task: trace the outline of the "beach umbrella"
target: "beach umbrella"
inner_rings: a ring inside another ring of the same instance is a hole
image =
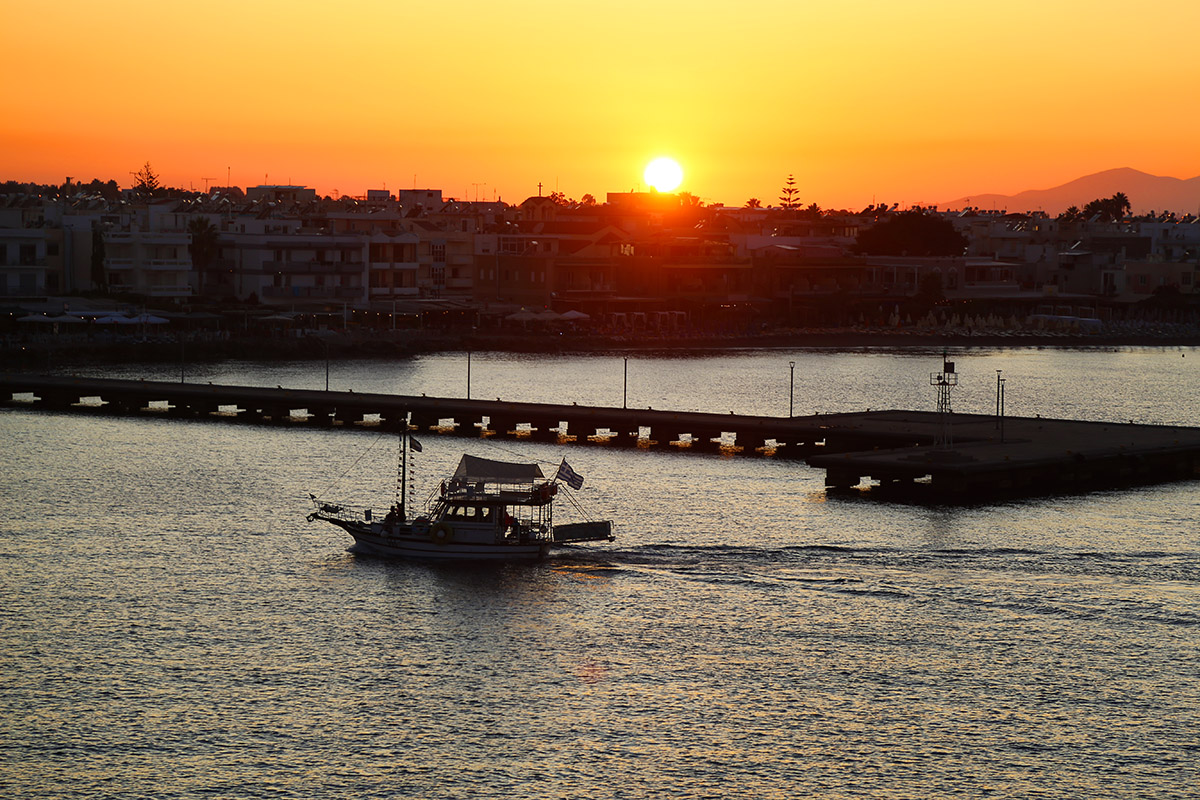
[[[112,314],[102,317],[98,317],[95,321],[96,324],[105,325],[110,325],[114,324],[119,325],[134,324],[134,321],[129,318],[122,315]]]
[[[506,320],[524,322],[533,321],[537,319],[536,315],[524,309],[504,317]]]
[[[586,313],[575,310],[570,310],[561,314],[561,319],[565,321],[581,321],[590,320],[591,316]]]
[[[167,319],[147,313],[142,313],[128,320],[132,323],[156,325],[169,323]]]
[[[559,314],[550,309],[546,309],[534,315],[535,320],[543,322],[548,322],[557,321],[562,318]]]
[[[78,324],[84,323],[84,320],[80,317],[67,314],[63,314],[48,318],[47,321],[55,323]]]
[[[18,318],[16,321],[26,323],[47,323],[52,321],[50,318],[44,315],[30,314]]]

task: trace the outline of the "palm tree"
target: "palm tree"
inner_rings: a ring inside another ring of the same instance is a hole
[[[219,252],[218,229],[207,217],[199,216],[192,218],[187,225],[187,231],[191,237],[189,252],[192,259],[193,269],[197,276],[197,284],[196,291],[197,295],[203,295],[206,281],[206,274],[214,263]]]
[[[1116,192],[1110,199],[1111,208],[1114,218],[1121,219],[1130,213],[1131,209],[1131,204],[1128,198],[1124,192]]]

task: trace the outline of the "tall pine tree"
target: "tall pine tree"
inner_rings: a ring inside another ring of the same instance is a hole
[[[784,211],[794,211],[800,208],[800,201],[798,195],[798,190],[795,186],[794,176],[790,173],[781,191],[780,199]]]

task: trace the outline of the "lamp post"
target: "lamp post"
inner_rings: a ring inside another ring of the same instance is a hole
[[[329,391],[330,360],[329,345],[322,337],[310,336],[314,339],[324,348],[325,360],[325,392]]]
[[[996,424],[995,426],[998,430],[1000,426],[1001,406],[1001,402],[1002,370],[997,369],[996,400]]]
[[[998,419],[1000,435],[1000,439],[1002,443],[1005,441],[1004,422],[1005,408],[1005,385],[1006,379],[998,378]]]
[[[471,394],[471,358],[472,354],[470,349],[467,352],[467,370],[466,399],[470,400]]]
[[[628,367],[628,357],[624,357],[624,370],[623,393],[623,409],[627,409],[627,389]]]
[[[789,417],[794,416],[794,375],[795,361],[789,361],[790,374],[789,403]]]

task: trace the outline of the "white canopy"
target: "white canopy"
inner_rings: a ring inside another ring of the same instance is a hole
[[[528,483],[545,477],[537,464],[523,464],[495,461],[464,454],[453,476],[454,479],[470,483],[480,482],[491,483]]]
[[[158,324],[165,324],[169,322],[167,319],[147,313],[143,313],[130,319],[132,323],[157,325]]]

